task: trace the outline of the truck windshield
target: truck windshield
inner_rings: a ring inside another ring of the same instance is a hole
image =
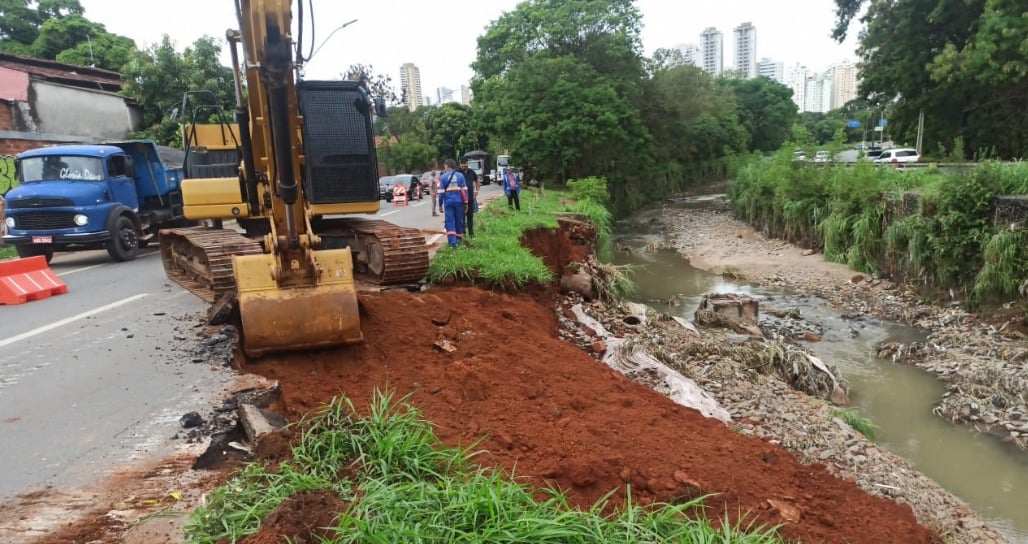
[[[105,179],[101,159],[94,157],[63,155],[49,155],[25,158],[19,160],[19,171],[22,182],[49,181],[59,180],[72,181],[97,181]]]

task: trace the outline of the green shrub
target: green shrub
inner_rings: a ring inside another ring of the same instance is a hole
[[[611,201],[610,192],[608,188],[608,180],[603,177],[589,177],[581,179],[570,180],[566,183],[572,198],[577,201],[581,201],[590,200],[604,206],[608,206]]]
[[[996,195],[1028,195],[1028,163],[983,162],[972,168],[956,170],[887,168],[868,163],[824,168],[792,159],[791,149],[785,149],[773,157],[751,158],[735,168],[736,174],[729,191],[735,214],[764,232],[809,247],[822,247],[827,260],[846,264],[859,271],[889,275],[912,280],[932,289],[952,289],[970,293],[972,302],[1013,295],[1028,276],[1028,258],[1023,228],[993,227],[991,214]],[[907,209],[915,199],[916,209]]]

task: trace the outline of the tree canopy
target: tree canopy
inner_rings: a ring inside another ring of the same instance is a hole
[[[0,51],[86,66],[94,66],[119,72],[129,59],[136,46],[132,39],[107,32],[104,25],[89,20],[83,14],[83,9],[78,0],[0,0]]]
[[[731,89],[736,99],[740,123],[750,135],[749,151],[769,152],[778,150],[788,138],[797,114],[797,107],[793,101],[791,89],[769,78],[760,77],[751,79],[724,78],[718,81],[720,88]]]
[[[1021,0],[836,0],[838,20],[834,33],[837,39],[843,39],[852,20],[866,8],[859,20],[865,27],[861,34],[859,52],[862,56],[860,93],[875,105],[887,108],[890,132],[901,140],[914,141],[919,112],[925,112],[925,145],[926,149],[949,148],[960,140],[966,144],[967,150],[954,150],[959,153],[985,151],[1003,158],[1020,158],[1028,154],[1028,117],[1022,115],[1028,105],[1028,43],[1024,31],[1028,26],[1028,15]]]
[[[170,114],[181,105],[184,94],[188,91],[212,91],[223,109],[230,110],[234,103],[234,85],[232,69],[219,63],[220,46],[214,38],[204,37],[199,39],[181,53],[177,52],[169,36],[164,35],[161,42],[143,51],[136,51],[122,72],[126,83],[123,94],[134,98],[142,108],[144,130],[142,136],[150,137],[161,143],[177,142],[181,136],[178,132],[179,123]],[[192,112],[177,112],[189,122]]]
[[[642,93],[643,62],[639,37],[641,17],[631,0],[535,0],[519,4],[513,11],[502,14],[479,39],[472,86],[483,127],[513,149],[515,156],[529,158],[539,170],[562,180],[587,175],[625,173],[635,161],[615,158],[616,154],[642,154],[649,139],[636,104]]]
[[[389,105],[400,105],[400,98],[392,84],[392,80],[390,76],[382,74],[376,74],[373,67],[374,66],[358,63],[352,65],[341,75],[343,80],[364,82],[373,96],[381,98]]]

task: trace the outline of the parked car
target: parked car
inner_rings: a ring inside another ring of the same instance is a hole
[[[793,156],[793,160],[796,161],[805,161],[808,159],[807,158],[804,151],[800,150],[795,150]]]
[[[434,171],[425,171],[420,177],[420,183],[426,188],[426,193],[430,192],[431,185],[433,178]],[[438,175],[435,176],[436,182],[438,182]]]
[[[393,176],[392,181],[393,185],[402,185],[407,188],[408,198],[412,200],[418,199],[419,200],[425,195],[429,194],[429,188],[421,184],[419,177],[412,174],[407,173]]]
[[[826,150],[817,151],[814,157],[813,162],[818,163],[827,163],[832,162],[832,157],[830,152]]]
[[[379,191],[380,193],[379,198],[391,203],[393,198],[393,184],[392,180],[393,176],[384,176],[379,178]]]
[[[895,148],[882,151],[878,157],[873,161],[876,163],[912,163],[921,161],[921,156],[915,149],[905,148]]]
[[[871,145],[867,147],[865,154],[868,160],[873,160],[880,156],[883,150],[881,146],[875,145]]]

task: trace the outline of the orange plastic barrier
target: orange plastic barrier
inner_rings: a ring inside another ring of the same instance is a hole
[[[0,305],[13,305],[41,299],[56,295],[67,293],[68,289],[65,283],[56,276],[48,267],[44,255],[25,258],[0,261]]]
[[[393,202],[392,202],[394,206],[405,206],[409,205],[407,193],[407,188],[402,185],[398,184],[394,186],[393,193]]]

